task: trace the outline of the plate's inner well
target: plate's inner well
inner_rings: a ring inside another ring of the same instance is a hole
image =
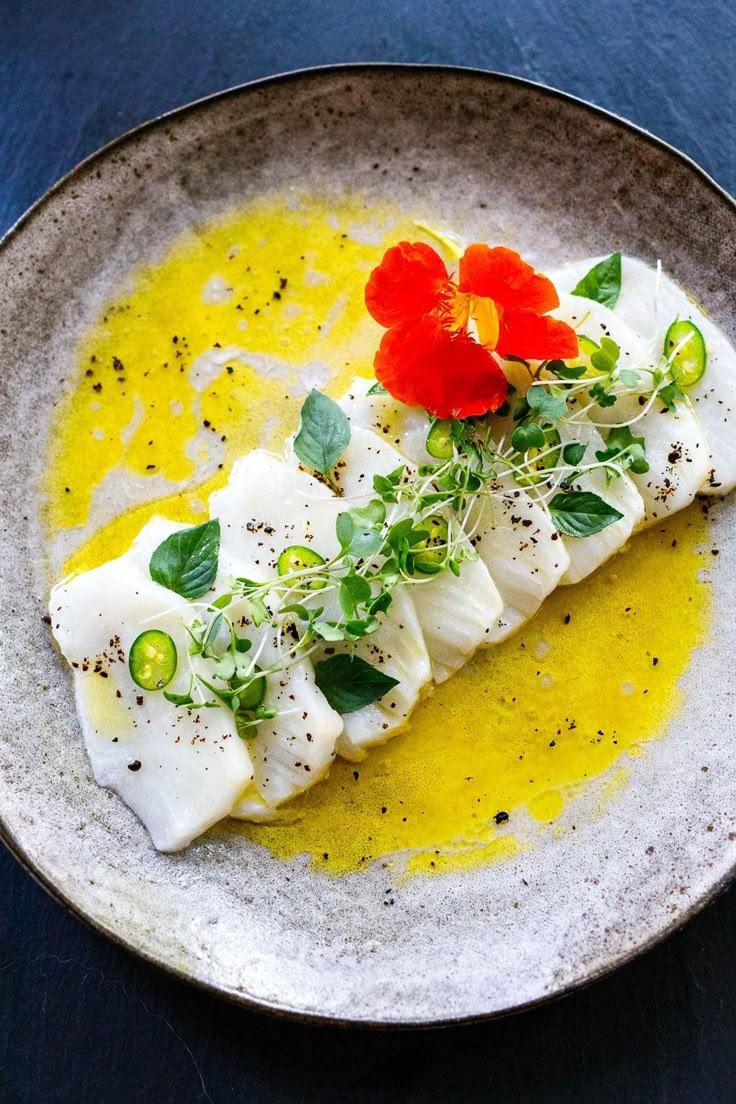
[[[234,459],[255,446],[279,448],[285,435],[296,427],[301,401],[312,386],[340,396],[356,374],[370,375],[380,332],[363,307],[363,285],[387,246],[401,239],[429,240],[416,222],[429,214],[370,204],[359,196],[330,200],[291,192],[271,195],[176,240],[159,264],[133,271],[78,345],[73,380],[54,414],[44,491],[49,580],[123,554],[142,525],[154,514],[193,524],[205,520],[208,494],[224,483]],[[345,875],[383,859],[398,874],[438,873],[503,860],[577,830],[581,820],[604,815],[608,804],[625,800],[631,763],[647,753],[647,742],[662,737],[684,702],[678,682],[710,624],[709,590],[701,578],[704,554],[709,553],[707,514],[698,504],[632,540],[623,552],[579,585],[558,588],[534,619],[505,643],[478,653],[470,664],[421,704],[404,733],[359,764],[337,761],[327,780],[284,810],[277,824],[230,827],[284,860],[306,852],[314,868]]]

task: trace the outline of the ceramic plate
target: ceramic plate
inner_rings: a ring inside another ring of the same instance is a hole
[[[0,801],[6,843],[47,888],[93,925],[153,963],[251,1006],[301,1016],[378,1025],[456,1022],[519,1009],[593,979],[659,939],[726,884],[736,861],[736,768],[733,751],[736,566],[736,504],[727,501],[713,511],[712,540],[721,553],[711,573],[716,631],[694,655],[682,682],[685,704],[665,737],[629,765],[629,785],[601,816],[585,816],[574,802],[551,834],[506,861],[395,885],[381,862],[348,877],[324,877],[298,858],[286,864],[227,827],[217,828],[181,855],[160,855],[151,848],[146,833],[115,795],[94,785],[79,735],[69,674],[53,648],[43,618],[48,581],[37,502],[51,413],[72,365],[75,341],[134,265],[160,257],[176,234],[274,188],[361,192],[369,199],[442,212],[443,221],[471,239],[488,239],[503,225],[518,249],[544,267],[618,248],[652,263],[665,257],[671,275],[703,301],[732,339],[736,338],[736,218],[732,201],[689,160],[629,124],[556,92],[507,77],[461,70],[365,66],[312,71],[237,88],[146,125],[86,161],[39,202],[6,239],[0,255],[0,438],[3,509]]]

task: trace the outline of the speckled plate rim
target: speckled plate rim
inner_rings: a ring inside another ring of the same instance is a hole
[[[0,840],[28,873],[63,908],[95,931],[164,973],[247,1009],[298,1022],[357,1029],[430,1029],[455,1026],[510,1016],[562,998],[607,976],[665,940],[714,900],[736,879],[736,863],[674,919],[613,960],[551,992],[508,1008],[475,1015],[440,1018],[430,1021],[406,1021],[354,1020],[300,1010],[288,1005],[255,1000],[242,994],[221,988],[163,962],[112,927],[95,921],[70,897],[41,872],[13,835],[0,809]],[[101,147],[75,165],[33,203],[6,232],[0,240],[0,252],[40,214],[51,199],[63,192],[89,166],[124,148],[142,133],[178,120],[206,105],[267,86],[307,81],[320,75],[359,75],[363,73],[419,71],[428,74],[485,77],[574,105],[621,128],[658,149],[672,160],[678,162],[710,188],[729,211],[736,215],[736,200],[694,160],[676,147],[620,115],[557,88],[510,74],[475,67],[409,63],[361,62],[309,67],[273,75],[236,85],[193,101],[141,123]]]

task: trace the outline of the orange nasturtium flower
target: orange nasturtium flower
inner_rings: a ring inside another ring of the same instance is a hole
[[[531,360],[570,359],[578,355],[577,335],[570,326],[545,315],[560,303],[552,281],[537,272],[512,249],[471,244],[460,259],[458,279],[454,281],[437,252],[426,244],[403,242],[387,250],[380,264],[370,275],[365,294],[366,306],[375,320],[387,329],[375,358],[375,376],[395,398],[411,406],[421,406],[440,418],[463,418],[497,410],[507,397],[507,382],[498,358],[509,356]]]

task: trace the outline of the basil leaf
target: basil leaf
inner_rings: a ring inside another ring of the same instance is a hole
[[[367,392],[367,396],[382,395],[388,393],[387,388],[381,383],[378,381],[372,385]]]
[[[530,387],[526,395],[526,400],[529,407],[537,412],[540,417],[552,421],[564,416],[567,410],[567,405],[565,399],[554,394],[545,387]]]
[[[573,290],[572,294],[593,300],[611,308],[615,306],[621,290],[621,252],[616,252],[593,267],[579,282]]]
[[[558,493],[550,501],[548,505],[553,522],[558,531],[570,537],[583,537],[596,534],[622,518],[623,514],[597,495],[590,492],[571,491],[567,493]]]
[[[350,424],[347,417],[340,407],[332,399],[313,388],[301,408],[301,425],[294,442],[294,450],[299,460],[308,468],[325,476],[330,473],[350,441]]]
[[[315,663],[315,683],[325,696],[331,707],[342,714],[356,711],[381,698],[399,682],[378,670],[359,657],[345,654],[340,654]]]
[[[172,534],[157,547],[151,556],[149,568],[151,578],[159,584],[189,600],[202,596],[213,584],[217,575],[220,541],[220,524],[216,518],[196,527],[178,531]]]

